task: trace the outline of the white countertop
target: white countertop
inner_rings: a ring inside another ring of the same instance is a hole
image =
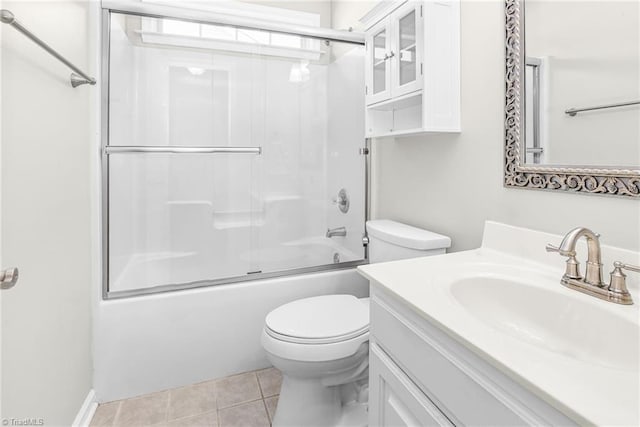
[[[564,270],[564,257],[544,252],[544,243],[559,244],[560,236],[488,222],[485,228],[483,248],[451,254],[360,266],[358,270],[375,285],[396,296],[421,316],[437,326],[488,362],[580,424],[613,425],[640,425],[639,407],[640,387],[637,352],[624,356],[623,364],[609,363],[596,353],[592,355],[580,348],[552,351],[543,343],[537,345],[530,340],[522,339],[479,320],[456,299],[448,285],[453,278],[494,277],[514,277],[532,287],[544,287],[546,293],[574,302],[587,316],[591,309],[611,316],[610,328],[615,328],[617,321],[638,323],[640,297],[638,293],[638,280],[630,275],[629,287],[636,303],[630,307],[603,301],[564,287],[559,282]],[[639,253],[603,246],[604,277],[607,282],[612,259],[638,264]],[[636,333],[621,338],[630,341],[637,351],[640,340]],[[549,307],[539,306],[541,316]],[[581,258],[583,267],[585,258]]]

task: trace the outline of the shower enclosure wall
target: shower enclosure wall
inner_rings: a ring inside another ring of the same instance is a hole
[[[353,266],[366,261],[363,243],[366,202],[366,158],[364,154],[364,49],[363,45],[243,26],[107,11],[103,13],[103,170],[104,298],[121,297]],[[327,228],[346,227],[346,236],[327,237]],[[349,200],[347,212],[337,198],[343,188]]]

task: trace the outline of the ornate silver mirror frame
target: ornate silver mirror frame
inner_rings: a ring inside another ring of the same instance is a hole
[[[524,134],[524,73],[520,73],[524,68],[524,0],[505,0],[506,41],[505,46],[505,146],[504,183],[505,187],[551,190],[588,194],[596,194],[632,197],[640,197],[640,170],[607,168],[588,168],[553,166],[529,166],[522,163],[520,151],[520,139]]]

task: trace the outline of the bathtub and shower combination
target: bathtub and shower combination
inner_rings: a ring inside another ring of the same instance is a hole
[[[95,309],[95,384],[98,400],[109,401],[269,366],[259,340],[265,315],[276,306],[302,297],[333,293],[368,294],[367,283],[355,273],[354,267],[366,262],[365,229],[367,197],[367,161],[364,132],[364,41],[359,34],[319,28],[319,14],[248,5],[232,10],[202,3],[198,11],[148,2],[102,1],[102,145],[103,291]],[[327,229],[346,228],[346,235],[327,236]]]

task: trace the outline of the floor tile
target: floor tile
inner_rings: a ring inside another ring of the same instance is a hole
[[[263,400],[259,400],[252,402],[219,410],[219,417],[220,427],[269,427],[270,424]]]
[[[120,427],[133,426],[137,427],[142,426],[147,426],[155,424],[164,423],[167,418],[167,410],[169,393],[166,391],[131,399],[123,400],[121,403],[120,409],[116,418],[114,425]]]
[[[216,410],[216,393],[214,380],[185,387],[173,389],[169,391],[168,420],[170,420],[197,415],[207,412]]]
[[[217,411],[212,411],[198,415],[170,421],[167,425],[169,427],[218,427],[217,416]]]
[[[225,378],[216,382],[217,400],[217,404],[218,408],[223,408],[259,399],[262,397],[255,372],[249,373],[243,374]]]
[[[107,426],[112,426],[116,417],[120,405],[120,401],[116,401],[98,405],[96,410],[90,423],[90,427]]]
[[[273,396],[279,394],[282,382],[282,376],[280,371],[275,368],[269,368],[257,372],[258,379],[261,389],[263,397],[268,397]]]
[[[265,398],[264,400],[268,415],[271,422],[273,422],[273,420],[276,410],[279,396],[271,396],[273,397]]]

